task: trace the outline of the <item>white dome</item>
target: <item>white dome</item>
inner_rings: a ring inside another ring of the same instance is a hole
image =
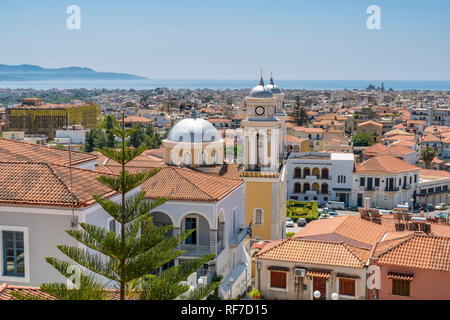
[[[264,85],[263,79],[261,78],[259,85],[255,86],[250,92],[249,96],[255,98],[273,98],[273,95],[271,91],[265,86]]]
[[[189,143],[196,142],[210,142],[219,141],[221,138],[219,133],[215,127],[211,123],[204,119],[200,118],[187,118],[177,122],[172,128],[169,133],[167,137],[168,141]]]
[[[274,84],[274,83],[272,76],[268,85],[265,87],[268,89],[274,94],[281,94],[282,92],[282,91],[278,86]]]

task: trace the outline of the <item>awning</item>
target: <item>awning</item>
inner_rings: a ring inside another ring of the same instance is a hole
[[[326,278],[326,279],[330,278],[330,273],[329,271],[313,270],[309,270],[306,272],[306,276],[321,278]]]
[[[389,271],[387,276],[389,279],[402,280],[412,281],[414,276],[414,274],[412,273],[391,272],[390,273]]]
[[[341,273],[338,273],[335,275],[339,278],[354,279],[360,279],[360,276],[358,275],[354,275]]]
[[[271,271],[275,271],[288,272],[289,270],[290,269],[286,267],[274,266],[269,266],[267,269]]]

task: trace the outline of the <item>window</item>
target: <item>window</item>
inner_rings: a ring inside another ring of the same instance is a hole
[[[417,182],[418,175],[416,173],[414,176],[414,183],[418,183]]]
[[[24,232],[14,231],[2,231],[3,249],[3,275],[8,276],[25,277],[25,262],[24,239]]]
[[[272,271],[271,270],[270,277],[270,286],[273,288],[281,288],[285,289],[286,287],[286,272]]]
[[[339,281],[339,294],[343,295],[354,296],[355,296],[355,279],[348,279],[340,278]]]
[[[184,244],[197,245],[197,229],[196,231],[197,226],[197,222],[196,218],[185,218],[185,230],[187,231],[193,229],[195,229],[186,239]]]
[[[109,220],[108,225],[109,231],[114,232],[112,233],[116,233],[116,220],[112,218],[112,219]]]
[[[255,225],[263,225],[263,213],[261,209],[256,209],[255,212]]]
[[[392,281],[392,293],[393,295],[406,296],[410,296],[410,281],[406,280],[402,280],[394,279]]]
[[[360,186],[365,186],[365,179],[366,178],[362,177],[360,179]]]
[[[375,178],[375,187],[379,187],[380,185],[380,178]]]

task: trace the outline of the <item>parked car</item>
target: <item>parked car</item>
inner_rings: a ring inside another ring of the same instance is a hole
[[[307,222],[305,218],[299,218],[297,221],[297,223],[298,227],[302,227],[306,226]]]
[[[428,212],[436,210],[435,209],[435,207],[431,204],[426,204],[424,207],[424,211]]]
[[[328,215],[333,216],[338,216],[338,213],[334,211],[331,210],[327,212]]]
[[[286,227],[294,227],[294,223],[292,219],[291,218],[287,218],[286,221]]]
[[[344,210],[345,206],[345,203],[344,202],[334,201],[330,201],[327,203],[327,207],[337,210],[336,209]]]
[[[440,203],[434,207],[436,208],[434,209],[439,210],[445,210],[446,208],[446,204],[444,203]]]

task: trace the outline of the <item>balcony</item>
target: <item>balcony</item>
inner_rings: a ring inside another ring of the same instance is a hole
[[[230,246],[233,247],[237,247],[247,236],[247,228],[241,228],[238,233],[230,240]]]
[[[179,245],[179,250],[187,251],[181,256],[189,256],[198,257],[212,253],[210,246],[198,245],[194,245],[183,244]]]
[[[400,190],[400,189],[399,187],[396,187],[392,188],[387,188],[383,191],[388,192],[396,192]]]

